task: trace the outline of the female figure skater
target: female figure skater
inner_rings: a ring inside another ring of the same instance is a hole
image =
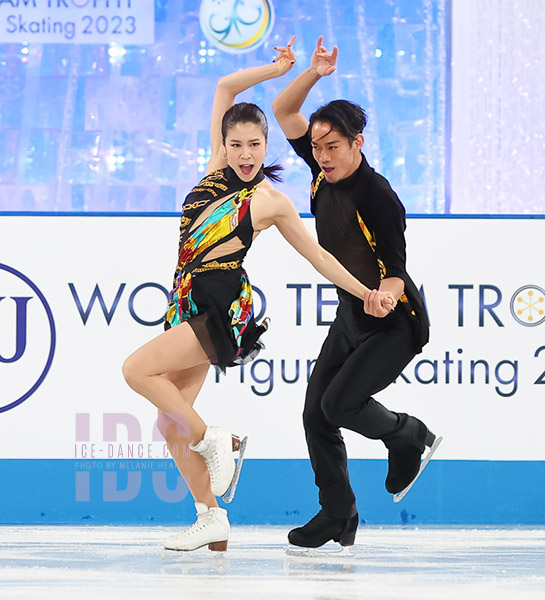
[[[153,403],[159,410],[159,427],[166,440],[172,455],[195,500],[198,521],[182,532],[171,536],[165,542],[165,549],[187,551],[207,545],[214,551],[225,551],[230,531],[226,510],[218,507],[216,496],[223,496],[231,485],[235,469],[234,452],[237,440],[227,431],[218,427],[208,427],[192,406],[203,384],[210,364],[224,368],[255,356],[260,346],[258,338],[266,327],[257,325],[253,319],[252,292],[242,261],[253,240],[262,231],[274,224],[286,240],[326,278],[364,301],[365,311],[379,317],[385,317],[397,303],[390,293],[371,290],[352,277],[333,256],[321,248],[305,227],[295,207],[287,196],[277,191],[265,177],[277,179],[278,166],[263,168],[267,147],[267,124],[264,113],[255,105],[246,103],[233,104],[237,94],[265,80],[284,75],[294,65],[293,37],[287,47],[277,49],[280,53],[273,63],[236,72],[219,79],[214,99],[211,124],[212,155],[204,178],[185,199],[181,220],[179,254],[171,300],[166,317],[166,331],[133,353],[123,364],[123,374],[130,387]],[[189,461],[184,461],[175,448],[188,443],[191,450]]]

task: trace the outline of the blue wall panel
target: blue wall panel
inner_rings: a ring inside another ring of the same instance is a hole
[[[164,484],[172,491],[177,487],[178,476],[169,461],[112,461],[92,461],[83,466],[80,460],[0,460],[0,479],[3,484],[0,499],[0,523],[5,524],[165,524],[188,523],[194,520],[193,502],[185,487],[180,488],[182,499],[176,502],[165,501],[169,496]],[[361,522],[371,525],[465,525],[526,525],[545,524],[545,461],[432,461],[419,481],[402,502],[395,505],[383,486],[387,467],[386,460],[350,460],[351,482],[356,493]],[[249,459],[245,462],[235,501],[228,507],[231,524],[266,524],[291,525],[306,522],[319,508],[309,460],[297,459],[271,460]]]

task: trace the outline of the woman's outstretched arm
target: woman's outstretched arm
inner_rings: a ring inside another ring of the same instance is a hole
[[[273,208],[274,214],[271,218],[271,224],[275,225],[286,240],[305,258],[311,263],[318,272],[339,287],[364,301],[365,312],[376,317],[384,317],[394,308],[397,302],[393,295],[388,291],[371,290],[360,282],[347,271],[336,258],[319,245],[315,238],[308,231],[289,197],[279,192],[274,192]]]
[[[223,153],[221,125],[224,114],[234,103],[236,96],[240,93],[266,80],[282,76],[292,68],[296,60],[292,48],[295,39],[295,35],[285,47],[275,47],[280,52],[272,63],[237,71],[221,78],[218,82],[214,98],[211,121],[211,142],[212,154],[207,169],[207,173],[226,166],[226,161],[223,157]]]

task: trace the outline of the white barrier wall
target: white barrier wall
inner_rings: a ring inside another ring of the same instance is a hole
[[[131,351],[162,331],[162,325],[149,325],[161,319],[176,260],[178,229],[177,217],[130,217],[2,216],[0,226],[0,458],[162,458],[163,444],[153,430],[155,410],[126,386],[121,375],[121,363]],[[447,219],[409,219],[408,224],[409,271],[424,293],[432,324],[431,342],[394,384],[376,397],[390,408],[418,415],[444,438],[440,459],[519,460],[545,460],[543,425],[545,418],[545,275],[541,258],[545,220]],[[267,347],[253,364],[231,369],[218,380],[212,369],[196,405],[205,420],[251,436],[249,458],[307,458],[301,419],[307,373],[335,312],[335,291],[272,229],[256,239],[245,264],[251,280],[258,290],[255,307],[272,319],[264,339]],[[383,445],[346,433],[351,458],[385,458]],[[313,230],[313,219],[304,220]]]

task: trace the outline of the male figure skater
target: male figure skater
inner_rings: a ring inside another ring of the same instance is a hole
[[[274,113],[291,145],[312,170],[311,210],[316,219],[316,229],[320,244],[330,252],[358,279],[372,289],[391,292],[398,302],[394,311],[382,319],[371,302],[365,311],[361,301],[338,287],[339,305],[335,320],[322,347],[308,385],[303,416],[306,438],[322,509],[310,522],[289,532],[288,539],[293,545],[316,548],[333,539],[348,547],[354,543],[358,520],[354,491],[350,487],[345,445],[339,428],[344,427],[372,439],[381,439],[388,449],[389,465],[385,488],[391,493],[401,495],[419,474],[421,458],[426,446],[436,448],[440,440],[420,420],[407,414],[391,412],[371,396],[391,384],[428,340],[428,318],[421,296],[405,270],[405,210],[386,179],[372,170],[361,151],[364,141],[362,133],[368,119],[361,107],[345,100],[335,100],[318,109],[307,122],[300,109],[309,92],[321,77],[329,75],[336,69],[337,47],[328,53],[320,36],[309,67],[289,84],[273,102]]]

